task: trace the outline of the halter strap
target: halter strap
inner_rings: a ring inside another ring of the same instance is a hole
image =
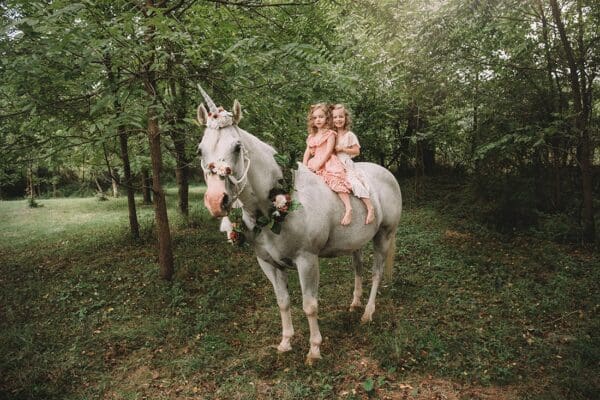
[[[239,179],[231,174],[227,174],[226,171],[219,170],[219,166],[215,166],[216,171],[212,170],[206,166],[202,160],[200,164],[203,170],[205,177],[210,173],[215,173],[222,177],[229,179],[235,190],[232,196],[231,203],[233,204],[237,202],[241,193],[244,190],[248,180],[247,175],[250,167],[251,161],[248,155],[248,151],[246,150],[245,146],[241,146],[242,152],[240,156],[241,157],[242,167],[243,173]],[[241,140],[237,125],[235,126],[236,131]],[[221,162],[224,160],[219,160],[216,162]]]

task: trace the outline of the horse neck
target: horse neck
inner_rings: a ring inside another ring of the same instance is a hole
[[[248,179],[247,187],[239,197],[242,202],[246,211],[254,215],[256,210],[260,210],[263,214],[267,214],[271,204],[271,199],[269,199],[269,192],[274,188],[278,186],[278,182],[283,176],[282,170],[273,157],[276,152],[272,147],[247,132],[240,130],[240,134],[243,144],[247,150],[250,163],[247,179]]]

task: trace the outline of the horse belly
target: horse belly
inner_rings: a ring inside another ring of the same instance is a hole
[[[339,226],[334,228],[331,233],[329,238],[324,247],[320,249],[319,254],[320,257],[333,257],[351,254],[365,246],[374,236],[376,234],[377,228],[374,224],[366,225],[362,224],[361,226]]]

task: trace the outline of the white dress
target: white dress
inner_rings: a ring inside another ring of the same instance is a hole
[[[346,167],[347,179],[351,184],[354,195],[360,198],[370,198],[369,187],[361,171],[355,169],[354,163],[352,160],[352,156],[345,152],[338,152],[336,154],[338,158]],[[357,137],[352,131],[348,131],[342,135],[338,134],[336,147],[350,147],[356,144],[360,149],[360,145]]]

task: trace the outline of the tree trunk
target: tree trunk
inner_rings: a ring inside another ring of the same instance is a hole
[[[141,180],[143,200],[143,204],[148,205],[152,204],[152,197],[151,193],[150,188],[152,184],[152,180],[146,167],[143,167],[141,171]]]
[[[561,10],[556,0],[550,0],[553,16],[566,56],[569,69],[569,75],[574,111],[574,119],[573,124],[579,139],[577,150],[577,155],[581,172],[581,180],[583,200],[583,210],[582,214],[583,226],[583,238],[585,242],[591,243],[595,242],[595,225],[593,207],[593,190],[591,160],[591,142],[589,134],[588,117],[592,105],[587,103],[591,96],[587,96],[585,72],[582,54],[577,62],[561,16]],[[579,24],[583,23],[581,15],[582,2],[578,0],[579,16]],[[584,51],[579,43],[579,51]],[[590,80],[589,85],[594,84]]]
[[[119,130],[119,137],[121,158],[123,163],[124,183],[126,188],[128,203],[128,209],[130,229],[133,238],[136,240],[140,240],[139,226],[136,209],[133,184],[132,180],[128,148],[128,139],[125,130],[121,127]]]
[[[185,101],[186,103],[186,93],[184,84],[179,84],[179,91],[176,79],[172,78],[169,82],[170,91],[174,100],[173,105],[175,112],[172,118],[172,123],[173,127],[170,134],[174,144],[174,157],[176,161],[176,180],[178,187],[178,208],[180,213],[187,217],[189,214],[189,184],[188,180],[189,172],[188,161],[185,150],[185,136],[180,127],[186,114]],[[171,76],[176,75],[174,70],[175,66],[172,61],[167,61],[167,67]],[[180,56],[175,55],[175,61],[181,64]]]
[[[428,176],[432,175],[435,169],[435,145],[429,140],[422,142],[422,150],[423,166],[424,174],[428,175]]]
[[[33,169],[31,165],[28,168],[28,172],[27,176],[28,180],[28,194],[30,198],[31,202],[33,202],[35,197],[35,191],[33,173]]]
[[[189,183],[188,178],[189,172],[189,168],[186,162],[182,162],[182,159],[178,157],[176,163],[177,161],[176,172],[176,179],[178,187],[178,207],[181,214],[185,216],[189,216]],[[176,149],[179,155],[180,149]]]
[[[150,146],[150,152],[152,163],[153,182],[152,189],[154,196],[155,219],[157,230],[159,253],[160,277],[169,281],[171,279],[174,271],[174,263],[172,249],[171,238],[167,211],[165,194],[162,188],[160,180],[160,172],[162,167],[162,163],[159,126],[156,113],[151,105],[148,110],[148,135]]]
[[[111,175],[112,190],[113,192],[113,198],[118,198],[119,196],[118,187],[118,183],[116,179],[113,170],[113,172]]]
[[[95,178],[95,181],[99,194],[103,194],[104,192],[98,180],[98,178]]]
[[[548,20],[541,0],[536,0],[539,13],[540,20],[542,24],[542,35],[544,46],[544,52],[546,63],[546,69],[548,88],[547,101],[543,102],[546,106],[546,123],[549,125],[555,122],[555,114],[562,114],[562,92],[560,81],[561,74],[557,73],[556,63],[552,55],[551,50],[549,26]],[[552,178],[551,201],[551,208],[556,211],[562,210],[562,198],[561,183],[562,167],[561,158],[562,144],[564,137],[557,134],[550,139],[551,151]]]
[[[159,103],[157,97],[158,90],[157,89],[155,72],[152,67],[154,63],[154,53],[155,49],[154,38],[154,27],[151,23],[146,30],[145,41],[151,51],[147,62],[144,67],[144,82],[147,93],[152,101],[147,109],[148,123],[147,128],[152,166],[152,174],[154,199],[155,219],[158,239],[160,274],[161,278],[167,280],[171,280],[174,270],[174,263],[170,231],[165,194],[162,188],[160,180],[160,174],[162,167],[162,160],[159,123],[156,108]],[[146,12],[155,7],[153,0],[146,0]]]
[[[135,196],[131,172],[128,147],[128,139],[127,134],[123,126],[119,126],[117,130],[119,138],[121,160],[123,164],[124,182],[127,195],[129,223],[131,234],[134,240],[140,240],[139,225],[135,202]],[[107,71],[109,83],[114,97],[114,106],[118,117],[122,110],[118,95],[118,85],[119,69],[116,77],[113,71],[112,60],[110,54],[106,54],[104,60],[105,66]],[[111,176],[113,179],[113,186],[116,180]],[[114,186],[112,191],[116,190]]]
[[[474,170],[476,175],[480,175],[480,160],[476,158],[476,154],[477,148],[479,144],[479,105],[478,101],[479,95],[479,69],[475,73],[475,82],[473,104],[473,124],[471,148],[470,150],[471,156],[471,160],[473,164]]]

